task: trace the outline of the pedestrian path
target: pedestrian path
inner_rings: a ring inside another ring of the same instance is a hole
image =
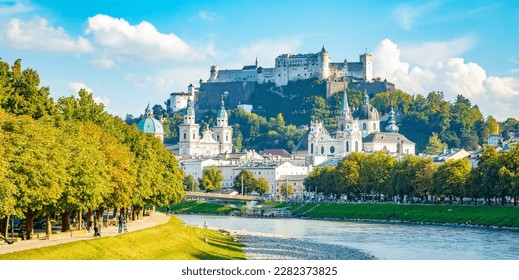
[[[101,233],[101,237],[93,237],[93,229],[91,232],[84,235],[69,237],[60,237],[59,239],[49,240],[44,238],[19,241],[21,242],[16,242],[10,245],[6,243],[0,243],[0,254],[4,254],[9,253],[31,249],[56,245],[66,243],[97,238],[103,238],[109,236],[113,236],[125,233],[118,233],[118,226],[112,226],[108,227],[102,228]],[[145,216],[141,219],[128,223],[128,231],[130,232],[148,228],[165,223],[170,219],[165,213],[157,212],[152,212],[149,216]]]

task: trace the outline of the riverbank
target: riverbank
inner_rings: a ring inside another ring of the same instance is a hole
[[[300,240],[281,235],[278,235],[240,230],[229,230],[229,234],[245,245],[243,249],[245,253],[246,259],[251,260],[371,260],[376,258],[358,250],[337,245],[326,244]]]
[[[313,203],[298,208],[293,211],[293,215],[300,218],[323,219],[345,220],[352,221],[368,221],[402,223],[446,225],[457,225],[508,228],[519,228],[519,207],[505,206],[441,205],[411,205],[389,204],[313,204]]]
[[[292,217],[308,219],[338,220],[351,221],[374,222],[405,223],[420,224],[443,225],[456,225],[485,227],[508,228],[519,229],[519,207],[507,206],[489,206],[457,205],[379,204],[319,204],[312,203],[296,205],[282,204],[285,208],[292,213]],[[226,215],[234,213],[239,213],[231,208],[217,204],[202,202],[182,202],[181,206],[176,208],[181,210],[174,213],[191,214]]]

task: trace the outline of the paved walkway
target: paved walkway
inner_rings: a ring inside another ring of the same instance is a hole
[[[20,241],[12,244],[2,243],[0,242],[0,254],[4,254],[14,252],[43,247],[56,245],[76,241],[93,239],[93,230],[85,235],[70,237],[60,237],[59,239],[47,240],[44,238]],[[128,223],[128,231],[130,232],[152,227],[157,225],[166,223],[170,218],[163,213],[159,212],[152,212],[150,216],[146,216],[139,220]],[[100,238],[118,235],[118,226],[111,226],[109,227],[102,228]]]

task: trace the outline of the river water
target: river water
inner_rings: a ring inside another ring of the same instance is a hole
[[[284,235],[299,239],[308,240],[316,242],[341,245],[361,250],[379,259],[396,260],[519,260],[519,230],[454,226],[416,225],[409,224],[379,223],[294,219],[271,219],[225,216],[187,215],[175,215],[188,224],[202,226],[206,221],[209,227],[252,231]]]

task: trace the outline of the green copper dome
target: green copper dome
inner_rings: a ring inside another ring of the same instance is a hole
[[[226,110],[225,109],[223,97],[222,95],[221,107],[219,111],[218,110],[217,118],[228,118],[228,114]]]
[[[153,114],[150,105],[149,101],[148,100],[148,105],[146,109],[145,108],[145,113],[143,119],[141,119],[137,125],[137,129],[146,133],[152,133],[156,135],[159,134],[163,135],[164,133],[163,127],[160,121],[157,120],[153,118]]]
[[[164,132],[162,124],[157,120],[153,118],[147,117],[149,118],[145,118],[140,121],[139,122],[137,126],[138,130],[140,130],[146,133],[160,134],[164,134]]]

